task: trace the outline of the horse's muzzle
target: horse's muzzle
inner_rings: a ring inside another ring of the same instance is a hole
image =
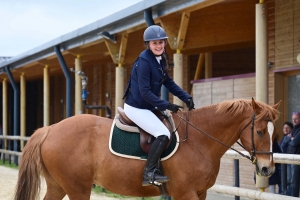
[[[256,168],[256,172],[259,176],[270,177],[275,171],[275,167],[272,167],[264,165],[265,166],[259,167],[259,165],[257,165]]]

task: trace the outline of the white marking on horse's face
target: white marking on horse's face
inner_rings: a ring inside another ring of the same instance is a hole
[[[273,147],[272,141],[272,137],[274,130],[274,124],[272,122],[268,122],[268,124],[267,125],[270,138],[270,152],[272,152],[272,145]],[[272,154],[270,154],[270,163],[272,160]]]

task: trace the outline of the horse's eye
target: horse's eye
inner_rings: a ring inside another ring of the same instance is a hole
[[[263,132],[261,131],[257,131],[257,133],[261,138],[263,136]]]

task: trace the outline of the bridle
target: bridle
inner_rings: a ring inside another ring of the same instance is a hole
[[[248,159],[254,164],[256,163],[256,159],[255,155],[258,154],[268,154],[273,155],[273,152],[267,151],[258,151],[255,149],[254,134],[254,125],[255,115],[253,112],[251,119],[251,121],[241,130],[240,135],[241,135],[244,129],[251,123],[251,154]],[[242,148],[246,150],[245,148],[240,142],[236,141],[236,143],[238,143]],[[263,120],[270,122],[271,120],[272,119],[268,119],[264,118]]]
[[[257,164],[256,154],[269,154],[273,155],[273,152],[265,151],[258,151],[255,149],[254,134],[254,122],[256,118],[255,117],[255,113],[253,113],[251,119],[241,130],[239,134],[240,136],[244,130],[251,124],[251,155],[249,156],[244,154],[240,151],[237,150],[215,138],[209,134],[189,122],[189,111],[187,111],[187,115],[185,120],[183,117],[176,113],[177,115],[180,119],[179,125],[177,127],[174,132],[176,132],[182,120],[186,122],[186,132],[184,138],[181,142],[183,142],[187,140],[188,134],[188,125],[192,126],[194,128],[200,132],[201,132],[210,138],[228,148],[238,153],[242,156],[251,161],[251,163],[256,165],[256,167],[258,167]],[[239,142],[237,140],[236,143],[240,145],[243,149],[247,151],[243,145]],[[263,120],[268,121],[272,121],[269,119],[264,118]]]

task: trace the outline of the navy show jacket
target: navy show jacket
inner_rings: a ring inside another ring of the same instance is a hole
[[[153,110],[157,108],[161,110],[165,110],[170,102],[164,100],[160,98],[160,94],[162,85],[164,85],[172,94],[176,96],[180,99],[185,102],[189,98],[191,98],[191,96],[181,89],[173,80],[168,73],[165,73],[163,69],[163,64],[159,64],[154,54],[149,49],[145,49],[140,55],[134,63],[131,73],[130,79],[128,82],[126,90],[123,98],[126,98],[125,103],[129,105],[137,108]]]

